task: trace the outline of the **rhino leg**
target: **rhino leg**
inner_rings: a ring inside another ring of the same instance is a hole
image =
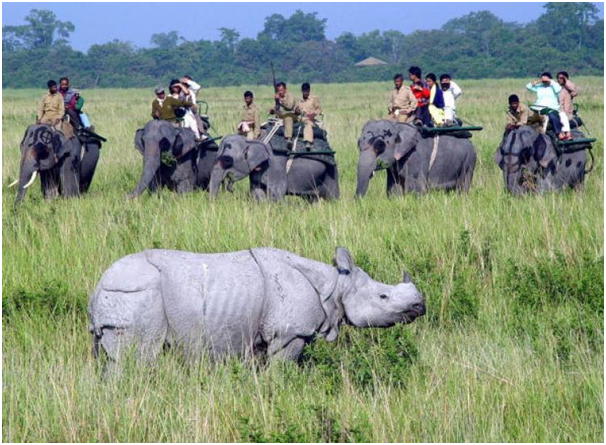
[[[300,357],[304,347],[307,342],[304,338],[296,337],[287,343],[279,342],[278,339],[274,339],[268,349],[268,355],[271,361],[297,361]]]

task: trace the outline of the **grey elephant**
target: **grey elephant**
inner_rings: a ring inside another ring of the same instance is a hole
[[[148,187],[151,192],[160,187],[165,186],[180,193],[192,191],[196,188],[207,189],[218,149],[216,144],[211,138],[197,144],[194,133],[190,129],[176,127],[167,121],[159,120],[150,120],[144,128],[136,130],[134,142],[135,148],[143,155],[143,167],[140,181],[129,197],[135,197],[139,195]]]
[[[85,180],[89,185],[95,168],[90,169],[91,163],[86,150],[82,150],[81,142],[75,137],[68,138],[61,132],[56,130],[50,125],[37,124],[28,126],[20,145],[20,161],[19,178],[9,186],[18,185],[16,200],[17,204],[22,201],[26,190],[34,181],[39,173],[40,175],[42,192],[45,198],[51,198],[59,196],[71,197],[78,196],[81,190],[81,161],[86,156],[85,160],[87,167],[84,172],[86,176]]]
[[[364,126],[358,142],[359,153],[356,195],[361,197],[366,193],[370,179],[378,168],[386,167],[387,173],[386,190],[388,194],[400,194],[404,192],[415,192],[422,193],[432,189],[467,191],[472,181],[476,160],[476,153],[469,139],[447,135],[424,137],[414,125],[385,120],[368,121]]]
[[[373,280],[355,264],[348,250],[344,248],[336,248],[332,266],[274,248],[255,248],[232,253],[200,254],[168,250],[148,250],[121,258],[106,270],[89,299],[88,312],[95,356],[103,349],[113,364],[119,363],[123,351],[132,348],[140,359],[153,361],[165,345],[180,347],[188,357],[196,358],[205,350],[215,359],[229,355],[244,357],[263,355],[271,359],[297,360],[304,346],[318,336],[330,341],[336,340],[340,324],[345,323],[358,327],[389,327],[397,323],[410,323],[425,313],[424,299],[405,272],[402,282],[396,285],[387,285]]]
[[[216,196],[223,181],[227,178],[235,182],[249,176],[251,193],[255,199],[265,199],[278,200],[287,195],[301,196],[311,200],[321,198],[329,200],[339,198],[338,169],[333,157],[321,154],[307,153],[295,157],[289,160],[289,151],[285,149],[274,149],[270,143],[265,143],[259,140],[248,140],[244,137],[239,135],[229,135],[222,140],[213,170],[209,189],[211,196]]]
[[[567,187],[578,189],[582,186],[585,176],[586,157],[585,145],[566,153],[558,153],[552,139],[546,135],[540,133],[530,126],[523,126],[505,132],[502,142],[492,158],[502,171],[505,187],[511,194],[520,194],[531,191],[544,191],[555,190]],[[575,131],[575,137],[583,136]]]

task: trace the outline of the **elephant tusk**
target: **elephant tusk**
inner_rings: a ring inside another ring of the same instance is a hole
[[[9,188],[14,186],[18,183],[18,179],[16,180],[7,186],[9,187]]]
[[[35,180],[37,175],[37,171],[35,170],[30,180],[24,187],[24,188],[28,188],[34,181]]]

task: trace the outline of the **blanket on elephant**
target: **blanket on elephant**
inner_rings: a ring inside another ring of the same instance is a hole
[[[314,140],[320,140],[327,141],[327,131],[314,124],[313,131]],[[293,123],[293,137],[294,139],[298,133],[301,139],[303,136],[303,126],[298,122]],[[261,126],[262,130],[269,130],[273,127],[273,123],[267,123]],[[276,135],[284,137],[284,127],[282,126],[276,131]]]
[[[276,136],[271,140],[272,149],[275,155],[283,155],[292,158],[302,158],[313,159],[322,162],[327,165],[336,166],[337,164],[335,158],[335,152],[331,150],[327,143],[324,141],[314,141],[314,150],[306,151],[302,141],[298,141],[296,150],[290,150],[286,149],[286,144],[284,138],[279,138],[283,144],[276,146]]]
[[[423,138],[427,138],[434,137],[439,134],[440,135],[446,135],[462,139],[468,139],[472,138],[472,132],[467,130],[457,129],[452,128],[452,131],[442,131],[438,133],[437,132],[433,132],[427,127],[423,126],[418,128]]]

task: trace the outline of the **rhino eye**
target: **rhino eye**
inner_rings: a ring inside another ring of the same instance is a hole
[[[382,299],[387,299],[388,297],[389,296],[385,294],[381,294],[380,297]]]

